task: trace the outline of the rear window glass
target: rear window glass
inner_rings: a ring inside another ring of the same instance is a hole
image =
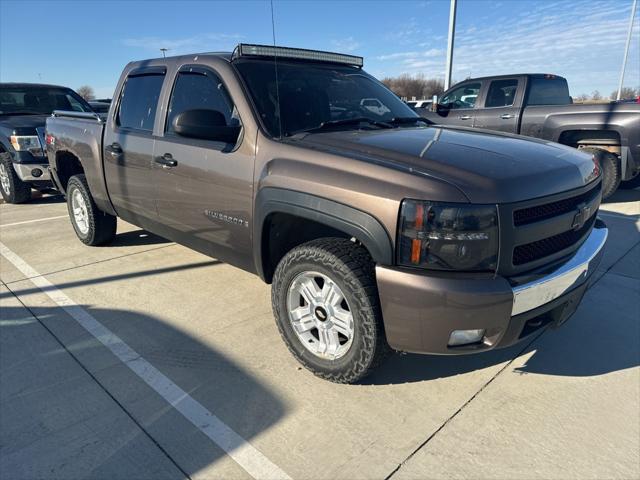
[[[568,86],[566,80],[561,78],[531,78],[527,104],[530,105],[566,105],[571,103],[569,95]]]
[[[124,128],[128,128],[146,131],[152,131],[155,118],[156,111],[164,77],[164,75],[139,75],[128,78],[121,94],[120,105],[116,121],[118,125]]]

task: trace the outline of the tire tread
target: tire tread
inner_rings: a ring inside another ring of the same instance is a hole
[[[382,322],[382,317],[375,277],[375,265],[365,248],[349,240],[338,238],[321,238],[296,247],[283,258],[276,269],[273,282],[272,305],[280,335],[294,357],[306,368],[321,378],[337,383],[353,383],[361,379],[381,364],[391,351],[387,343]],[[313,262],[330,270],[341,273],[341,279],[347,282],[356,303],[355,307],[358,311],[364,327],[363,343],[365,347],[360,350],[358,356],[346,370],[332,372],[320,371],[292,348],[283,329],[281,321],[288,321],[286,313],[280,311],[280,296],[283,292],[282,277],[289,267],[301,262]]]
[[[67,187],[67,197],[68,209],[72,224],[76,228],[73,218],[73,214],[71,206],[71,193],[74,187],[79,189],[85,198],[89,210],[89,234],[84,239],[76,229],[77,237],[88,246],[97,246],[109,243],[113,240],[116,234],[117,226],[117,218],[100,210],[95,203],[91,195],[86,177],[83,173],[70,177]]]

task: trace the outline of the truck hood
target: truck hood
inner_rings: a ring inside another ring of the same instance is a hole
[[[4,131],[8,131],[20,135],[31,135],[35,134],[35,129],[38,127],[45,127],[46,118],[50,115],[2,115],[0,118],[0,128]]]
[[[394,168],[408,171],[414,174],[435,178],[453,185],[460,189],[472,203],[510,203],[549,195],[581,187],[593,180],[597,174],[597,168],[589,156],[574,149],[554,143],[507,134],[472,129],[439,127],[396,128],[392,130],[346,131],[308,134],[295,142],[307,147],[376,163],[383,162]]]

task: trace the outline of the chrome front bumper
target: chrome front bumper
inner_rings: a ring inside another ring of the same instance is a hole
[[[13,165],[17,175],[22,181],[50,181],[51,179],[49,168],[49,164],[26,164],[14,163]],[[37,173],[38,169],[41,173],[42,172],[40,176],[35,176],[34,173]]]
[[[608,230],[603,224],[599,227],[597,222],[590,235],[572,258],[555,271],[535,281],[518,286],[513,289],[513,297],[512,316],[524,313],[546,304],[581,285],[589,278],[599,263],[608,234]]]

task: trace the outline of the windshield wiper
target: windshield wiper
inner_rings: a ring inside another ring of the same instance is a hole
[[[387,122],[388,124],[395,125],[410,124],[420,122],[424,122],[422,123],[428,124],[428,122],[424,119],[420,117],[395,117],[388,121]]]
[[[372,125],[382,128],[394,128],[388,123],[379,121],[366,117],[357,117],[353,118],[333,120],[323,122],[318,126],[289,133],[288,136],[290,136],[301,133],[312,133],[327,130],[337,126],[358,125],[362,123],[366,123]]]

